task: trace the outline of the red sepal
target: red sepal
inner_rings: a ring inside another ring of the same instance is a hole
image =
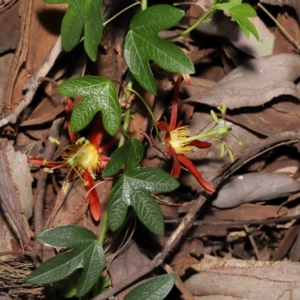
[[[93,179],[87,171],[85,171],[82,176],[85,182],[87,183],[86,188],[88,192],[89,207],[90,207],[91,214],[93,218],[95,221],[99,221],[100,220],[101,212],[100,200],[99,200],[97,192],[95,188],[93,188],[95,184]]]
[[[195,166],[185,155],[180,154],[178,155],[177,156],[179,161],[189,170],[199,183],[204,189],[211,193],[215,193],[215,189],[205,181]]]
[[[69,166],[63,162],[45,161],[43,158],[29,157],[28,160],[29,163],[35,164],[39,166],[51,168],[56,168],[54,169],[61,168],[69,168]]]
[[[203,141],[195,140],[193,142],[192,140],[189,144],[201,149],[202,148],[209,148],[211,145],[211,143]]]

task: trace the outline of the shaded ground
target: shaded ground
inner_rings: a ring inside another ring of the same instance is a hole
[[[132,277],[145,268],[153,275],[175,272],[179,277],[168,299],[262,299],[262,295],[268,293],[267,299],[300,298],[299,279],[300,270],[299,261],[300,246],[299,225],[299,128],[300,122],[299,93],[300,62],[298,40],[299,35],[298,2],[292,7],[275,5],[276,1],[264,6],[283,27],[283,35],[255,0],[250,2],[259,14],[253,21],[260,35],[260,41],[246,39],[236,25],[220,13],[215,15],[211,23],[206,23],[188,35],[175,41],[195,64],[196,74],[191,77],[191,85],[182,84],[180,98],[180,118],[190,126],[193,135],[213,126],[213,121],[209,113],[211,109],[226,103],[227,107],[226,121],[235,136],[244,143],[241,147],[233,135],[228,135],[226,141],[234,155],[235,162],[231,162],[228,155],[220,157],[220,142],[212,141],[212,147],[194,152],[189,157],[197,166],[205,179],[217,189],[217,193],[211,196],[203,190],[191,174],[184,170],[180,177],[181,188],[170,194],[156,196],[165,217],[166,235],[160,238],[153,236],[131,216],[119,234],[109,234],[105,247],[109,255],[119,254],[107,268],[117,295],[123,280],[132,285]],[[49,160],[57,160],[62,152],[47,140],[48,136],[56,137],[64,146],[69,143],[65,120],[64,105],[65,98],[56,92],[56,85],[67,79],[85,74],[104,76],[119,83],[123,81],[127,69],[122,53],[123,42],[133,10],[106,26],[96,64],[87,60],[81,45],[69,53],[60,53],[52,68],[39,79],[40,85],[28,107],[24,106],[17,122],[2,126],[2,140],[0,144],[0,197],[10,200],[13,216],[2,207],[0,238],[0,296],[4,299],[54,299],[56,291],[23,284],[23,279],[40,259],[44,261],[55,254],[54,250],[29,242],[42,230],[64,224],[75,224],[87,227],[98,236],[102,222],[94,222],[88,209],[85,190],[80,180],[75,181],[67,197],[60,200],[61,185],[65,175],[63,171],[50,175],[36,167],[28,165],[26,156],[40,156]],[[46,56],[57,41],[66,5],[47,5],[42,1],[11,1],[0,1],[0,15],[0,94],[2,119],[8,117],[22,101],[22,88],[45,63]],[[142,103],[135,98],[131,106],[132,118],[128,132],[129,136],[140,139],[148,146],[143,165],[170,171],[170,160],[144,140],[143,132],[150,134],[153,125]],[[157,98],[136,86],[152,109],[157,120],[169,115],[174,82],[173,77],[154,69],[158,88]],[[160,34],[164,37],[175,34],[194,22],[203,12],[207,1],[197,1],[198,5],[185,4],[186,16],[178,27]],[[104,16],[107,20],[125,5],[125,1],[105,1]],[[104,214],[112,182],[106,181],[97,188]],[[165,264],[154,269],[159,257],[163,258]],[[17,233],[22,241],[21,251],[15,228],[24,230]],[[117,296],[121,300],[125,293]]]

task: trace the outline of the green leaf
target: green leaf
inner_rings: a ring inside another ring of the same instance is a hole
[[[194,67],[191,61],[183,52],[180,48],[168,41],[159,38],[158,33],[163,30],[167,29],[177,24],[184,15],[184,11],[181,10],[168,5],[154,5],[139,13],[132,18],[129,31],[126,37],[124,47],[124,56],[131,72],[142,87],[156,95],[156,83],[149,65],[149,60],[152,60],[163,69],[170,72],[180,74],[189,74],[194,73]]]
[[[132,206],[141,222],[152,232],[158,235],[164,235],[164,226],[162,214],[159,205],[156,203],[151,195],[151,191],[162,192],[169,192],[177,188],[179,185],[178,181],[170,175],[162,170],[150,168],[138,168],[127,172],[119,179],[112,189],[108,204],[108,217],[111,230],[115,231],[121,226],[125,219],[128,207]]]
[[[167,275],[162,275],[149,280],[139,285],[129,292],[124,298],[124,300],[133,300],[137,299],[150,300],[163,300],[168,294],[172,288],[175,282],[176,276],[175,274],[165,274]]]
[[[71,298],[76,296],[76,285],[78,278],[80,275],[79,271],[76,271],[69,276],[57,282],[52,283],[53,288],[59,291],[60,295],[61,295],[65,298]]]
[[[256,28],[252,22],[247,18],[252,17],[256,17],[256,11],[248,4],[243,4],[233,7],[229,10],[230,15],[233,17],[240,27],[248,39],[250,36],[250,32],[254,35],[257,40],[259,40],[259,36]]]
[[[100,276],[105,264],[105,255],[101,246],[93,233],[86,229],[78,226],[73,226],[68,225],[64,226],[58,227],[43,232],[37,236],[37,240],[47,245],[58,247],[61,246],[71,248],[73,248],[73,250],[56,255],[45,262],[30,274],[26,277],[25,281],[32,284],[48,284],[59,281],[69,276],[78,269],[83,269],[76,284],[77,296],[81,297],[91,290]],[[56,235],[57,241],[54,239]],[[63,240],[65,237],[65,243]]]
[[[220,1],[215,1],[215,2],[212,7],[218,10],[222,10],[228,12],[231,16],[238,24],[248,39],[250,36],[250,32],[254,35],[257,40],[259,40],[259,36],[256,28],[252,22],[247,18],[252,17],[256,17],[257,15],[255,10],[248,4],[243,4],[241,0],[229,0],[225,1],[219,0]]]
[[[103,293],[107,291],[111,285],[110,277],[107,275],[104,277],[100,277],[99,281],[97,283],[93,288],[92,292],[95,297],[97,295]]]
[[[109,177],[114,175],[118,173],[123,166],[125,166],[125,172],[137,168],[143,156],[144,150],[144,146],[139,140],[135,139],[129,139],[123,146],[115,150],[112,154],[108,163],[103,171],[102,176],[105,177]]]
[[[103,124],[106,131],[111,135],[115,134],[119,127],[121,119],[121,108],[119,103],[116,89],[114,84],[109,80],[105,78],[96,76],[84,76],[82,77],[78,77],[67,80],[60,85],[57,90],[60,93],[66,96],[72,97],[78,95],[83,95],[81,101],[77,104],[72,113],[71,120],[71,129],[74,133],[80,131],[88,125],[98,111],[102,111]]]
[[[242,0],[216,0],[213,6],[215,9],[227,11],[233,7],[241,4],[242,2]]]
[[[45,245],[54,247],[73,248],[78,248],[85,247],[85,245],[90,243],[95,240],[95,235],[89,230],[83,227],[77,226],[71,226],[65,225],[67,226],[61,226],[41,232],[36,238],[37,241]]]
[[[102,38],[103,27],[103,23],[101,11],[103,0],[84,0],[86,1],[78,0],[43,0],[47,3],[51,4],[68,3],[69,7],[63,19],[62,24],[61,34],[62,40],[62,46],[66,52],[71,51],[79,42],[84,30],[84,47],[87,53],[91,60],[95,61],[97,57],[98,46]]]

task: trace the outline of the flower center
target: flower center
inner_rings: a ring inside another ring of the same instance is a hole
[[[84,169],[89,171],[91,173],[96,169],[99,163],[99,155],[97,150],[95,146],[89,143],[84,145],[83,146],[77,153],[77,158],[78,166]]]
[[[182,126],[170,132],[170,140],[169,142],[172,147],[177,154],[183,154],[189,152],[193,152],[194,150],[194,146],[190,145],[190,140],[187,140],[188,136],[189,138],[190,132],[188,126]]]
[[[67,162],[70,166],[76,168],[79,176],[85,171],[88,171],[92,178],[95,179],[95,173],[101,166],[101,154],[98,153],[98,149],[85,138],[81,138],[76,141],[75,145],[70,145],[66,147],[65,152],[61,155]]]

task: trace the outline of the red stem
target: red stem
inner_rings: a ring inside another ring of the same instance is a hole
[[[172,131],[176,128],[176,124],[178,109],[178,103],[180,86],[182,78],[182,75],[179,75],[176,82],[174,90],[174,93],[172,101],[172,109],[170,123],[170,131]]]
[[[70,123],[72,110],[74,105],[72,100],[69,97],[66,101],[65,106],[66,116],[66,120],[68,132],[71,143],[74,144],[77,138],[77,135],[72,132]]]

